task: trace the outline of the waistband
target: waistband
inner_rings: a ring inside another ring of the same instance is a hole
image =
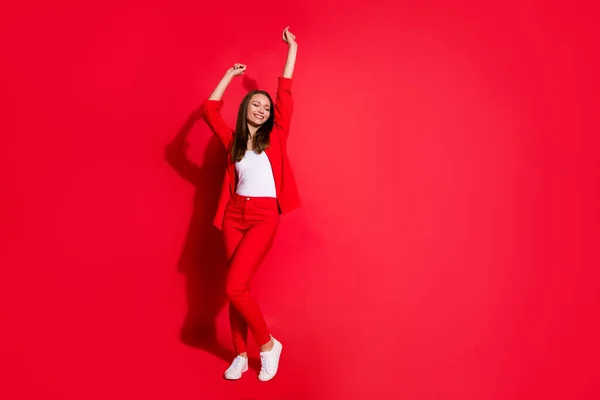
[[[257,201],[263,204],[266,204],[271,203],[276,205],[277,203],[277,198],[273,197],[248,196],[243,196],[236,193],[235,193],[231,195],[230,201],[237,203],[253,201]]]

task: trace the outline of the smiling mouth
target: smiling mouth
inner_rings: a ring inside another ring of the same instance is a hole
[[[261,115],[254,114],[255,117],[262,120],[264,119],[264,116],[259,116]]]

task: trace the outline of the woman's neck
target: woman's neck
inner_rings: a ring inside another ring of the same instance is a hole
[[[254,137],[258,129],[258,127],[253,127],[255,126],[248,125],[248,131],[249,135],[247,145],[247,150],[249,151],[253,151],[254,149]]]
[[[256,133],[258,129],[258,127],[253,126],[249,124],[248,125],[248,131],[251,137],[253,137]]]

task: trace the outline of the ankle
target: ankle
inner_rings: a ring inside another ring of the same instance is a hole
[[[272,338],[265,344],[260,346],[260,351],[262,352],[266,352],[272,350],[274,347],[274,342]]]
[[[248,359],[247,352],[242,353],[239,354],[237,355],[246,359]]]

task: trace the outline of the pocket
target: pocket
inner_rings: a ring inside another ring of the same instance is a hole
[[[254,204],[256,208],[269,211],[278,212],[277,198],[257,198],[255,199],[254,200]]]
[[[227,204],[225,208],[225,214],[229,214],[233,213],[240,214],[243,207],[239,205],[241,204],[235,202],[234,200],[230,200]]]

